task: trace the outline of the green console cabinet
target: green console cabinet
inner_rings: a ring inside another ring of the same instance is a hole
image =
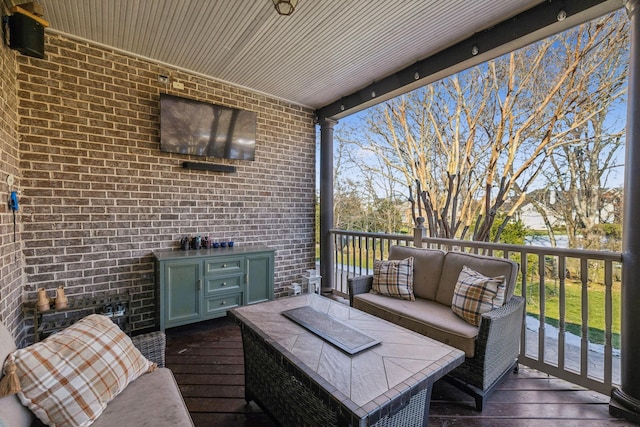
[[[275,299],[274,298],[273,281],[273,252],[267,253],[258,253],[248,254],[246,258],[247,276],[245,304],[251,304]],[[265,277],[271,277],[270,283],[264,280]]]
[[[227,310],[237,306],[272,300],[274,296],[274,250],[264,246],[247,245],[224,248],[193,250],[161,250],[154,252],[156,260],[157,304],[161,330],[226,315]]]

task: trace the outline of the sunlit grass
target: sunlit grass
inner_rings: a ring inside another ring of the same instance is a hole
[[[593,283],[588,283],[587,288],[588,309],[587,313],[588,335],[589,341],[600,344],[605,344],[605,303],[606,289],[604,285]],[[565,329],[577,336],[582,336],[582,321],[583,317],[582,302],[582,282],[571,280],[565,280]],[[551,280],[547,280],[545,287],[545,323],[558,327],[560,316],[560,295],[559,284]],[[621,317],[620,313],[621,295],[621,286],[619,282],[615,282],[612,287],[612,346],[620,348],[620,329]],[[540,288],[539,283],[529,283],[526,290],[527,306],[527,313],[539,319],[540,311]],[[521,285],[517,284],[516,294],[521,294]]]

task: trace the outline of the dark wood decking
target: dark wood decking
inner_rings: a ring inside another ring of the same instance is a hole
[[[226,317],[192,325],[167,330],[167,365],[174,373],[196,427],[240,426],[253,427],[271,427],[275,425],[253,402],[247,405],[244,399],[243,351],[239,327]],[[609,416],[608,411],[609,397],[576,386],[564,381],[522,366],[520,372],[509,376],[490,398],[483,413],[475,411],[472,399],[443,381],[436,383],[433,391],[429,422],[429,426],[488,426],[494,427],[510,426],[560,426],[564,427],[627,426],[634,425]]]

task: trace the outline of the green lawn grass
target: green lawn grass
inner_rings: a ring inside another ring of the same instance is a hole
[[[605,285],[590,283],[587,287],[588,308],[587,317],[589,341],[600,344],[605,344]],[[566,300],[565,305],[565,329],[578,336],[582,336],[582,285],[579,281],[566,280],[565,285]],[[559,285],[548,279],[545,286],[545,323],[558,327],[560,316],[560,304]],[[621,318],[620,314],[621,292],[620,283],[616,282],[612,287],[612,345],[616,348],[620,348],[620,326]],[[537,318],[540,314],[540,291],[539,283],[532,283],[527,285],[527,313]],[[517,285],[516,294],[521,295],[521,284]]]

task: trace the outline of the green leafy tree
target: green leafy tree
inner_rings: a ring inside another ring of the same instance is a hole
[[[525,239],[529,231],[523,222],[519,219],[511,218],[506,221],[504,219],[505,214],[499,214],[496,219],[498,220],[494,222],[491,232],[491,236],[492,240],[508,244],[522,245],[525,243]]]

